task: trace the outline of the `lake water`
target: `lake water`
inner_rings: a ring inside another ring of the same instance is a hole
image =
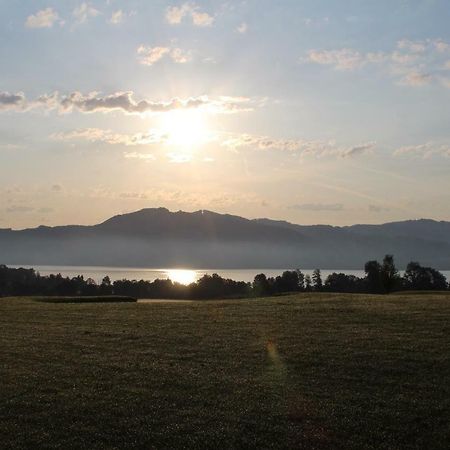
[[[280,275],[284,269],[194,269],[144,268],[114,267],[80,266],[41,266],[9,266],[12,267],[18,267],[33,268],[43,276],[51,274],[60,274],[65,277],[73,277],[78,275],[82,275],[86,278],[93,278],[98,284],[107,275],[112,281],[124,279],[133,280],[143,280],[152,281],[156,279],[171,279],[186,284],[197,280],[205,274],[211,274],[216,273],[225,278],[229,278],[238,281],[252,282],[256,274],[263,273],[270,277]],[[322,270],[321,272],[323,281],[330,274],[334,272],[340,272],[360,277],[364,276],[364,270]],[[313,269],[300,269],[305,274],[312,275]],[[450,271],[441,271],[448,281],[450,278]]]

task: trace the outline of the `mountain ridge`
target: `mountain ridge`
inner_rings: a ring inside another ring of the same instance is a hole
[[[23,264],[84,265],[173,266],[229,268],[282,267],[314,267],[340,269],[362,268],[365,261],[380,258],[386,253],[393,253],[401,266],[414,259],[441,269],[450,268],[450,222],[422,219],[391,222],[378,225],[357,224],[343,227],[328,225],[303,225],[272,219],[249,219],[235,215],[218,213],[206,210],[191,212],[180,211],[172,212],[165,208],[146,208],[134,212],[116,215],[94,225],[61,225],[53,227],[42,226],[20,230],[0,229],[0,263]]]
[[[405,224],[430,223],[437,224],[444,224],[450,226],[450,221],[438,220],[428,218],[412,219],[407,219],[400,221],[383,222],[378,224],[372,224],[358,223],[350,225],[335,225],[320,223],[307,225],[294,223],[281,219],[272,219],[265,217],[250,219],[233,214],[225,213],[219,213],[214,211],[203,209],[190,212],[181,210],[172,211],[165,207],[158,207],[150,208],[150,207],[127,213],[117,214],[108,218],[103,221],[96,224],[89,225],[75,224],[58,225],[50,226],[41,224],[35,227],[29,227],[21,229],[5,228],[0,227],[0,231],[25,231],[39,229],[51,229],[65,227],[90,227],[102,225],[112,220],[120,217],[133,215],[149,211],[162,211],[174,215],[184,214],[189,215],[211,214],[217,216],[237,218],[252,222],[269,222],[282,225],[305,227],[323,227],[337,229],[346,229],[358,227],[379,227],[388,225]]]

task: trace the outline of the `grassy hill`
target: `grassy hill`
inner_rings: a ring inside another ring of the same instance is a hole
[[[3,448],[297,448],[394,449],[447,448],[450,438],[450,293],[417,295],[401,294],[389,296],[334,294],[300,294],[295,296],[239,301],[175,303],[46,303],[24,298],[0,299],[0,440]]]

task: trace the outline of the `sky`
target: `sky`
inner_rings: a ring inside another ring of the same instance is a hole
[[[56,1],[0,0],[0,228],[22,228],[46,225],[98,223],[114,215],[151,207],[190,211],[204,209],[252,218],[266,217],[304,224],[346,225],[423,218],[450,220],[450,11],[449,0],[199,0],[190,2],[163,0]]]

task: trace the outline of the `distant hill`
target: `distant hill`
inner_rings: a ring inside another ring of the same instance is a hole
[[[204,210],[190,213],[181,211],[171,212],[164,208],[152,208],[113,217],[100,224],[89,226],[74,225],[16,230],[0,229],[0,263],[32,265],[89,265],[166,267],[227,268],[284,268],[361,269],[367,260],[381,258],[387,253],[393,253],[400,267],[412,260],[441,269],[450,269],[450,222],[439,222],[431,220],[413,220],[376,225],[358,225],[339,227],[323,225],[305,226],[267,219],[251,220],[236,216],[216,213]]]

